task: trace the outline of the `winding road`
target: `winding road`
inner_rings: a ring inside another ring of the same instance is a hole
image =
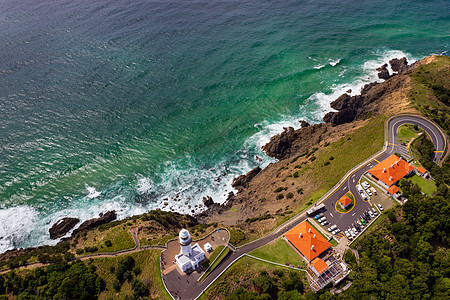
[[[424,118],[419,116],[409,115],[401,115],[393,117],[386,121],[385,128],[387,135],[384,147],[381,151],[352,169],[344,177],[329,193],[320,199],[317,203],[325,203],[326,207],[326,214],[332,224],[338,224],[338,227],[344,228],[353,223],[359,214],[367,210],[371,205],[367,202],[362,200],[355,187],[364,173],[384,159],[395,153],[404,153],[403,145],[399,145],[397,132],[399,127],[404,124],[411,124],[418,125],[430,136],[436,151],[432,160],[437,163],[444,155],[447,141],[444,133],[438,126]],[[268,235],[257,240],[237,248],[230,246],[233,251],[216,267],[204,281],[200,282],[191,282],[178,279],[179,275],[177,271],[172,272],[163,277],[163,279],[169,291],[179,291],[173,299],[196,299],[218,278],[235,262],[241,258],[246,254],[280,237],[288,231],[302,222],[307,219],[306,211],[296,216],[276,229]],[[357,204],[351,214],[344,214],[336,213],[334,205],[339,198],[346,194],[350,190],[354,194]]]

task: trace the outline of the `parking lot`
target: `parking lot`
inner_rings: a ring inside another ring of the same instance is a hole
[[[380,211],[377,205],[381,203],[383,210],[394,206],[393,200],[389,197],[380,189],[369,181],[364,176],[359,183],[355,179],[354,186],[348,184],[348,188],[338,192],[324,202],[326,209],[318,213],[315,217],[325,230],[329,232],[338,240],[346,235],[350,241],[354,238],[379,215]],[[337,211],[335,207],[336,203],[347,191],[352,191],[355,198],[355,205],[347,212],[343,213]]]

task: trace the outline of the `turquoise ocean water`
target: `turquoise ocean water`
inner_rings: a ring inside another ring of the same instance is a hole
[[[264,166],[273,161],[261,152],[260,147],[285,126],[298,127],[300,118],[316,124],[330,108],[329,103],[347,89],[357,92],[363,84],[376,79],[374,69],[391,58],[406,56],[412,61],[434,54],[444,54],[448,52],[450,23],[449,2],[443,0],[421,1],[290,1],[117,1],[8,0],[0,2],[0,252],[12,248],[52,243],[48,237],[48,228],[61,217],[74,216],[84,220],[114,208],[121,218],[156,208],[190,213],[203,211],[202,197],[210,194],[216,202],[224,202],[233,178],[258,165]]]

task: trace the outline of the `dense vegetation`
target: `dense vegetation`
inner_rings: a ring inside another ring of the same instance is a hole
[[[0,299],[8,299],[8,296],[15,297],[18,299],[96,299],[100,293],[105,287],[105,281],[95,273],[96,269],[94,265],[90,264],[86,264],[80,261],[76,261],[71,264],[63,262],[53,264],[45,268],[38,268],[32,271],[26,272],[24,276],[22,273],[11,272],[0,276]]]

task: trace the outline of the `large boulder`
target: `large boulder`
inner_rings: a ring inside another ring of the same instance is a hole
[[[408,63],[406,57],[404,57],[400,59],[395,58],[389,61],[389,65],[390,64],[392,69],[394,72],[398,72],[400,74],[405,72],[409,70]]]
[[[74,236],[79,233],[82,232],[92,229],[93,229],[103,224],[108,223],[116,219],[117,215],[115,211],[109,211],[103,214],[100,214],[99,218],[96,218],[90,219],[82,223],[78,228],[74,230],[72,236]]]
[[[66,217],[59,220],[49,229],[50,237],[51,239],[55,239],[59,238],[63,236],[72,229],[75,225],[79,223],[81,221],[77,218],[74,218]]]
[[[299,121],[302,128],[304,128],[310,126],[310,125],[307,121],[303,120],[301,120]]]
[[[356,110],[347,109],[346,109],[336,112],[330,112],[325,115],[323,119],[325,123],[331,123],[334,125],[338,125],[351,122],[355,119],[356,114]]]
[[[207,196],[205,197],[203,197],[203,202],[206,207],[212,206],[214,203],[213,199],[211,198],[213,197]]]
[[[375,70],[379,71],[378,72],[378,78],[386,80],[390,78],[390,76],[389,72],[387,68],[387,66],[389,65],[385,64]]]

